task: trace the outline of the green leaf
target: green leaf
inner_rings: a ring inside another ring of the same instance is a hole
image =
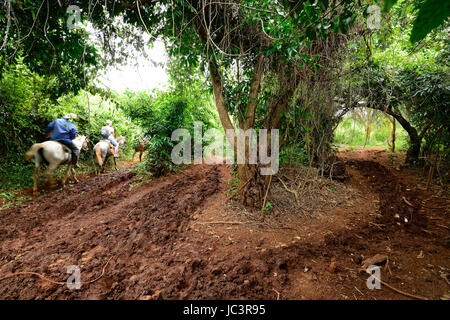
[[[305,31],[308,38],[308,39],[313,40],[317,39],[316,38],[316,33],[314,28],[310,26],[305,30],[307,31]]]
[[[388,12],[397,2],[399,0],[384,0],[384,5],[383,10],[384,12]]]
[[[328,7],[329,5],[329,1],[327,0],[319,0],[318,3],[322,10],[325,11]]]
[[[414,22],[410,37],[410,42],[415,43],[425,38],[428,33],[443,23],[449,17],[450,13],[450,2],[447,0],[426,0],[420,8],[416,18]]]

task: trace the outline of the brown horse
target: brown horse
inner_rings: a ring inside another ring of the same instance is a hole
[[[148,140],[145,140],[143,139],[138,142],[140,143],[136,143],[134,147],[134,152],[132,158],[132,162],[134,158],[134,157],[137,152],[139,152],[139,159],[140,163],[142,161],[142,157],[145,147],[148,143]]]

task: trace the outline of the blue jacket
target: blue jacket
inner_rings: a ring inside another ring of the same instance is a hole
[[[47,128],[47,132],[53,132],[49,140],[59,141],[59,142],[71,144],[73,139],[77,136],[77,127],[71,122],[66,119],[58,119],[53,121],[49,124]]]

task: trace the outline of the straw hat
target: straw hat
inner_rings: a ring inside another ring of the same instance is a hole
[[[77,115],[73,113],[70,113],[64,116],[65,119],[70,119],[72,120],[77,119]]]

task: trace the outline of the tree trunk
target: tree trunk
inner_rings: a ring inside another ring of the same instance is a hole
[[[386,112],[395,118],[402,126],[407,132],[409,136],[410,140],[410,146],[407,151],[406,156],[405,163],[410,164],[415,164],[417,161],[419,156],[421,144],[421,139],[416,129],[410,125],[410,124],[401,114],[393,112],[392,110],[387,110]]]
[[[391,150],[394,154],[395,150],[395,144],[396,134],[395,136],[396,130],[396,121],[394,117],[393,116],[391,120],[392,124],[391,137]]]
[[[265,187],[264,182],[264,177],[260,173],[258,165],[250,164],[238,164],[238,172],[240,183],[241,190],[240,193],[241,200],[244,205],[251,207],[260,208],[262,205],[264,194]]]
[[[367,118],[365,132],[365,139],[364,148],[367,145],[370,139],[371,129],[371,111],[369,110],[367,110]]]
[[[417,163],[419,156],[421,146],[421,142],[422,138],[418,133],[417,129],[412,126],[400,113],[395,112],[391,109],[387,109],[372,107],[368,107],[370,108],[378,110],[385,112],[395,118],[405,130],[408,134],[410,139],[410,146],[407,151],[406,156],[405,163],[411,165]]]
[[[241,199],[244,205],[255,207],[261,207],[264,193],[264,182],[259,170],[259,166],[255,164],[250,164],[249,157],[250,143],[249,139],[245,139],[245,150],[244,163],[238,165],[239,186]],[[235,155],[237,155],[237,140],[234,127],[230,119],[226,106],[221,79],[216,61],[214,59],[209,62],[211,80],[213,87],[217,111],[228,140],[233,147]],[[262,76],[262,65],[265,57],[261,54],[256,59],[254,73],[251,81],[250,97],[245,116],[242,122],[243,129],[252,129],[254,125],[257,102],[257,98],[260,88],[260,84]]]

